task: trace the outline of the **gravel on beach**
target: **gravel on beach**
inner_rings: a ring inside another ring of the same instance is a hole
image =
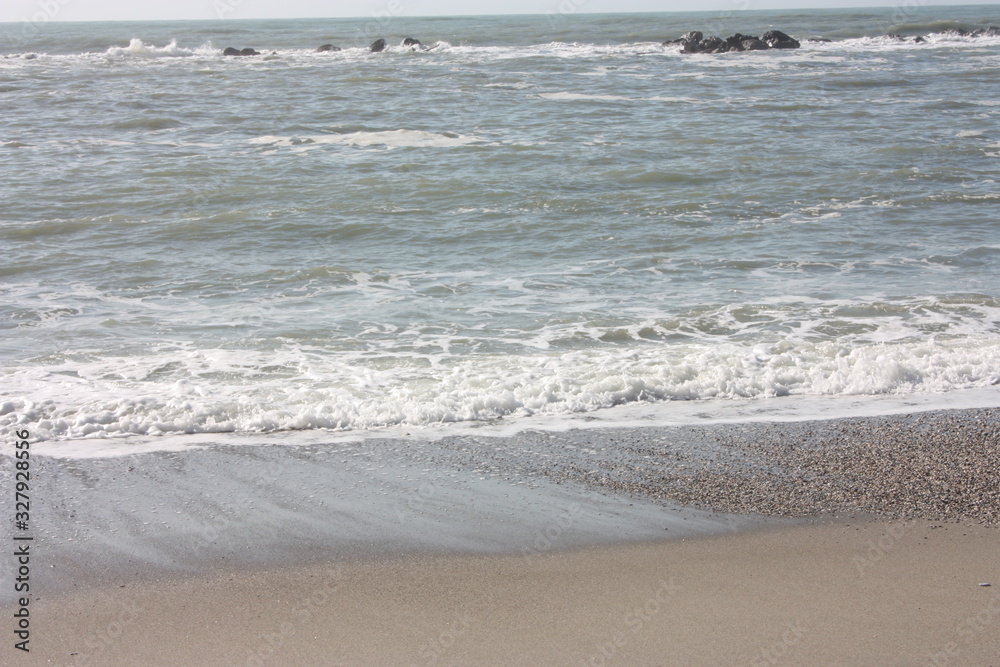
[[[530,432],[508,438],[480,440],[474,448],[466,441],[461,449],[480,470],[509,475],[511,469],[557,481],[577,481],[598,488],[733,513],[793,517],[807,517],[869,514],[889,518],[971,521],[1000,526],[1000,409],[967,409],[877,417],[849,418],[804,422],[726,424],[695,426],[578,430],[560,433]]]

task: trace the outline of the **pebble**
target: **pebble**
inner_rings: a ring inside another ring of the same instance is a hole
[[[560,433],[526,432],[510,437],[476,439],[472,448],[466,438],[446,439],[437,443],[467,466],[529,479],[540,476],[556,483],[575,482],[597,489],[707,509],[740,514],[791,517],[868,516],[902,520],[965,521],[1000,527],[1000,408],[978,408],[875,417],[844,418],[806,422],[756,423],[596,429],[578,429]]]

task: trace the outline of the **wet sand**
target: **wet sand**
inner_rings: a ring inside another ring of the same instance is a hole
[[[60,458],[38,446],[33,462],[31,654],[3,648],[2,664],[307,664],[995,664],[1000,653],[1000,552],[997,411],[985,409],[818,422],[531,432],[505,438],[402,439],[299,446],[229,446],[92,459]],[[10,588],[0,593],[7,619],[18,606]]]

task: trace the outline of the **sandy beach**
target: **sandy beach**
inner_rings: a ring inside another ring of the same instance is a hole
[[[214,576],[106,588],[38,602],[35,619],[39,640],[30,660],[12,655],[8,664],[172,665],[384,664],[743,665],[993,665],[1000,654],[999,534],[991,527],[915,522],[840,523],[662,543],[599,548],[532,556],[445,556],[363,561],[311,567],[220,573]]]
[[[1000,665],[1000,531],[997,526],[997,410],[967,410],[821,422],[525,433],[507,438],[382,441],[301,446],[231,446],[86,459],[37,455],[30,655],[5,646],[3,664],[175,665],[476,664],[656,665],[775,664]],[[17,602],[4,590],[4,613],[10,619]]]

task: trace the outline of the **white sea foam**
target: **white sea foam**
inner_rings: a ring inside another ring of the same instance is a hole
[[[383,147],[388,149],[406,147],[448,147],[463,146],[482,142],[483,140],[474,136],[400,129],[396,130],[323,134],[319,135],[289,136],[278,136],[268,135],[252,138],[247,142],[260,146],[290,148],[294,151],[307,151],[326,145],[343,145],[361,147]]]
[[[116,59],[129,58],[149,59],[154,58],[167,58],[188,57],[196,55],[209,56],[221,55],[221,50],[212,47],[210,42],[196,48],[188,48],[179,46],[176,39],[161,47],[144,43],[142,39],[132,38],[127,47],[109,47],[106,52],[107,57]]]
[[[565,92],[557,92],[553,93],[542,93],[535,95],[541,99],[560,100],[566,100],[570,101],[579,100],[604,101],[633,101],[634,98],[616,95],[601,95]]]
[[[994,47],[1000,45],[1000,37],[991,37],[983,36],[977,37],[952,35],[941,33],[931,33],[922,37],[925,41],[921,43],[915,42],[913,37],[908,37],[902,40],[886,35],[862,37],[825,42],[806,41],[802,46],[811,50],[823,52],[869,52],[942,48],[969,48]]]
[[[196,433],[243,433],[317,429],[360,430],[391,426],[490,420],[505,416],[558,415],[586,412],[629,403],[671,400],[765,398],[790,395],[834,396],[937,394],[965,388],[988,387],[1000,383],[1000,343],[994,338],[842,345],[835,342],[656,346],[615,351],[585,350],[506,357],[450,358],[442,352],[428,367],[418,356],[399,354],[384,360],[330,356],[296,346],[277,351],[182,350],[139,358],[105,358],[5,373],[6,399],[0,406],[0,430],[7,438],[15,428],[28,428],[34,437],[43,440]]]

